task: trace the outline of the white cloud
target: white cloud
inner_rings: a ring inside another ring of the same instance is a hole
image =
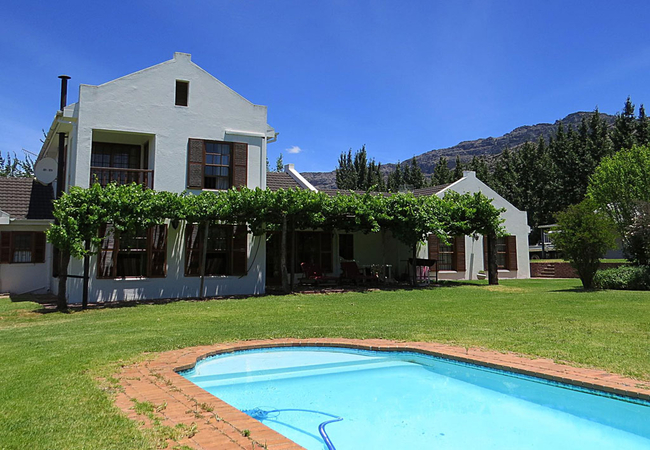
[[[293,147],[286,149],[286,152],[290,154],[297,154],[301,152],[302,152],[302,150],[301,148],[297,146],[293,146]]]

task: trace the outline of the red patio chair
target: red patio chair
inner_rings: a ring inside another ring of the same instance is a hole
[[[319,267],[312,263],[304,262],[300,264],[304,276],[300,279],[301,284],[312,284],[317,285],[321,283],[333,282],[337,282],[338,278],[330,276],[326,276],[323,271]]]
[[[349,280],[357,284],[360,282],[371,281],[378,281],[378,277],[375,275],[365,275],[359,268],[355,261],[346,261],[341,263],[341,280]]]

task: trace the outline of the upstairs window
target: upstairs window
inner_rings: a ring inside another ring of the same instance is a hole
[[[231,143],[214,142],[208,141],[205,146],[204,189],[216,189],[225,190],[230,188],[231,184],[230,170],[231,150]]]
[[[176,80],[175,99],[175,105],[180,106],[188,106],[189,88],[189,81]]]
[[[234,187],[238,188],[247,185],[248,174],[247,176],[248,145],[244,143],[207,140],[190,138],[188,142],[188,162],[187,189],[200,189],[225,190]]]
[[[10,232],[0,232],[0,263],[45,263],[45,246],[46,244],[45,233],[41,232],[22,232],[10,231]]]

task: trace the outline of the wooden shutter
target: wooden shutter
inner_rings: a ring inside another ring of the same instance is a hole
[[[462,271],[466,271],[465,256],[465,236],[455,236],[454,246],[455,266],[455,270],[460,272]]]
[[[233,143],[232,173],[233,171],[232,180],[232,186],[238,188],[247,186],[247,172],[248,150],[248,144],[244,143]]]
[[[187,223],[185,230],[185,276],[200,276],[200,268],[202,255],[203,239],[203,226],[199,224],[195,224]]]
[[[428,258],[431,259],[438,260],[439,242],[438,238],[437,237],[433,235],[429,235],[427,239],[428,239]]]
[[[165,277],[167,265],[166,257],[167,253],[167,225],[158,225],[151,227],[148,231],[148,277]]]
[[[488,267],[488,236],[484,234],[483,239],[483,245],[484,261],[483,270],[487,272],[489,270]]]
[[[33,254],[33,263],[45,263],[45,258],[46,238],[44,232],[35,232],[33,236],[34,253]]]
[[[248,235],[246,225],[237,225],[233,227],[232,265],[233,271],[232,270],[233,275],[246,275],[247,271]]]
[[[507,266],[507,270],[518,270],[517,261],[516,236],[507,236],[506,238]]]
[[[11,263],[11,232],[0,232],[0,263]]]
[[[100,247],[98,261],[98,269],[97,278],[114,278],[116,268],[115,263],[116,257],[115,253],[118,246],[113,227],[110,225],[103,225],[100,229],[99,233],[102,240]]]
[[[205,145],[204,140],[196,139],[189,139],[188,146],[188,163],[187,186],[188,189],[203,189]]]

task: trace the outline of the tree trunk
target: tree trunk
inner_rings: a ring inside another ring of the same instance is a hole
[[[205,283],[205,274],[207,254],[207,250],[209,229],[209,223],[207,220],[204,224],[198,225],[200,226],[202,225],[204,230],[203,235],[202,251],[201,256],[200,271],[199,269],[200,277],[200,286],[199,299],[204,299]]]
[[[89,261],[90,257],[88,253],[84,256],[83,265],[83,290],[82,305],[82,309],[87,309],[88,304],[89,290]],[[85,250],[88,252],[90,248],[90,243],[88,239],[85,243]]]
[[[282,221],[281,244],[281,259],[280,264],[281,268],[282,288],[285,293],[289,292],[288,278],[287,267],[287,218],[284,214]]]
[[[488,248],[488,275],[489,285],[499,285],[498,276],[497,253],[496,248],[496,242],[497,238],[494,233],[490,233],[487,238]]]
[[[415,243],[412,248],[412,277],[411,282],[412,286],[416,286],[417,284],[417,243]]]
[[[58,290],[57,311],[67,311],[67,276],[68,268],[70,260],[70,255],[69,251],[65,250],[61,250],[59,253],[60,257],[59,272],[59,286]]]
[[[295,262],[296,256],[296,239],[295,220],[292,220],[292,230],[291,228],[292,236],[291,256],[290,263],[291,268],[290,271],[290,292],[293,292],[294,288],[294,284],[296,261]]]

